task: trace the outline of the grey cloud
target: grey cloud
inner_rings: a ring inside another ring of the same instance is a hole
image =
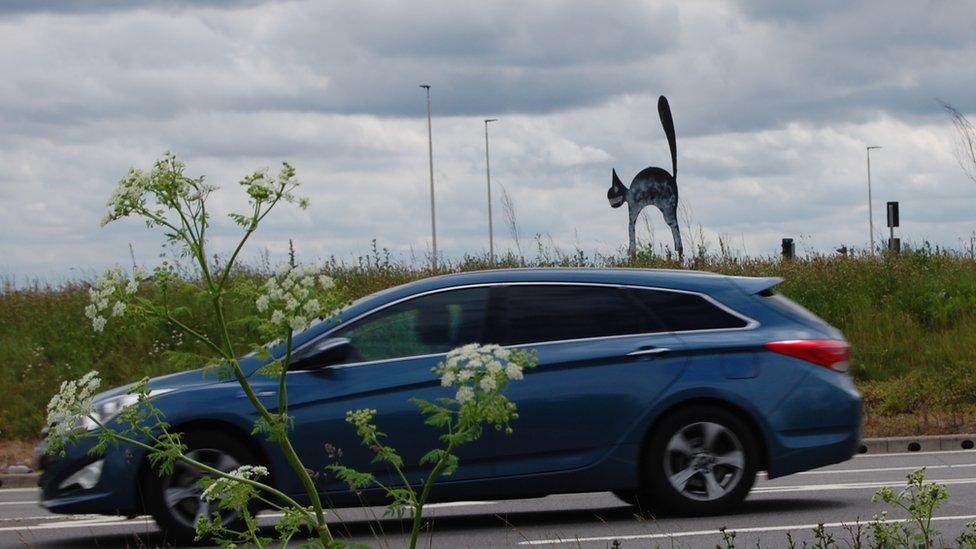
[[[681,200],[708,235],[733,234],[752,252],[774,251],[780,236],[808,235],[809,246],[825,250],[866,241],[863,145],[883,144],[875,166],[876,209],[887,199],[903,200],[904,236],[955,245],[973,226],[965,207],[975,191],[951,158],[950,128],[934,97],[974,111],[973,35],[964,31],[972,8],[955,4],[893,6],[863,30],[863,16],[879,11],[877,5],[836,6],[816,12],[750,4],[628,4],[611,9],[590,3],[494,3],[461,7],[417,3],[384,5],[304,2],[211,4],[201,10],[183,6],[170,12],[141,2],[138,9],[55,9],[0,18],[0,68],[6,76],[0,83],[0,272],[59,274],[81,266],[99,268],[127,259],[127,243],[134,243],[140,261],[153,261],[157,238],[132,221],[98,229],[106,197],[129,166],[147,167],[163,150],[172,149],[186,160],[191,171],[229,189],[214,203],[216,244],[224,244],[236,234],[223,215],[242,204],[229,191],[251,169],[293,161],[313,203],[307,212],[283,210],[269,219],[247,260],[265,246],[280,258],[292,237],[303,253],[354,258],[376,238],[402,257],[422,256],[428,237],[425,102],[419,82],[432,83],[439,242],[446,255],[455,256],[485,248],[483,116],[498,115],[502,120],[492,128],[493,178],[515,197],[528,250],[532,234],[551,235],[557,244],[607,252],[626,245],[626,218],[604,200],[611,167],[627,180],[647,165],[668,166],[670,161],[654,103],[659,92],[669,95],[677,126]],[[496,202],[495,233],[501,247],[510,245]],[[668,235],[657,211],[648,211],[660,243]]]
[[[100,13],[116,11],[125,11],[150,8],[158,8],[162,3],[167,9],[180,8],[189,8],[212,7],[225,9],[260,4],[269,0],[169,0],[162,2],[155,0],[5,0],[0,6],[0,16],[9,15],[44,13]]]

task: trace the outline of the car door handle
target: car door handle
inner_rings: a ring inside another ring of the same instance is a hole
[[[638,349],[627,354],[627,356],[639,356],[654,355],[666,353],[671,351],[671,349],[664,347],[643,347]]]
[[[276,395],[276,391],[263,391],[255,393],[255,397],[268,397]],[[237,394],[237,398],[247,398],[247,394],[243,392]]]

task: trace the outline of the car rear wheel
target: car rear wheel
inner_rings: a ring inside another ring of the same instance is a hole
[[[664,418],[652,434],[645,451],[644,472],[645,486],[641,503],[645,498],[657,512],[687,515],[705,515],[725,512],[742,501],[753,485],[758,467],[758,445],[750,427],[735,414],[723,408],[708,406],[702,406],[680,410]]]
[[[202,489],[197,485],[204,474],[190,465],[177,461],[172,472],[160,477],[156,471],[148,471],[146,481],[148,510],[165,534],[167,540],[179,543],[190,543],[195,539],[197,521],[216,512],[216,502],[212,503],[202,499]],[[247,445],[238,439],[222,433],[197,431],[185,435],[182,440],[187,446],[186,456],[221,471],[229,472],[245,464],[257,464],[256,457]],[[234,510],[219,510],[224,527],[234,530],[241,530],[244,525],[239,513]]]

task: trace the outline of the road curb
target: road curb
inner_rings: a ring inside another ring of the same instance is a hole
[[[0,473],[0,489],[27,488],[32,488],[38,486],[39,473],[22,473],[14,474]]]
[[[944,435],[901,437],[872,438],[864,439],[858,453],[863,454],[882,454],[912,452],[922,452],[964,450],[973,450],[976,445],[976,434],[961,434],[957,435]]]
[[[961,434],[959,435],[946,435],[903,437],[871,438],[864,439],[857,454],[881,454],[965,450],[976,450],[976,434]],[[0,473],[0,489],[17,488],[31,488],[38,486],[39,473],[14,474]]]

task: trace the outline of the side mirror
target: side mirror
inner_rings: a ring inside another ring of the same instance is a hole
[[[292,368],[302,370],[309,370],[322,368],[344,362],[350,355],[353,349],[351,342],[348,338],[337,337],[335,338],[328,338],[318,342],[293,361]]]

